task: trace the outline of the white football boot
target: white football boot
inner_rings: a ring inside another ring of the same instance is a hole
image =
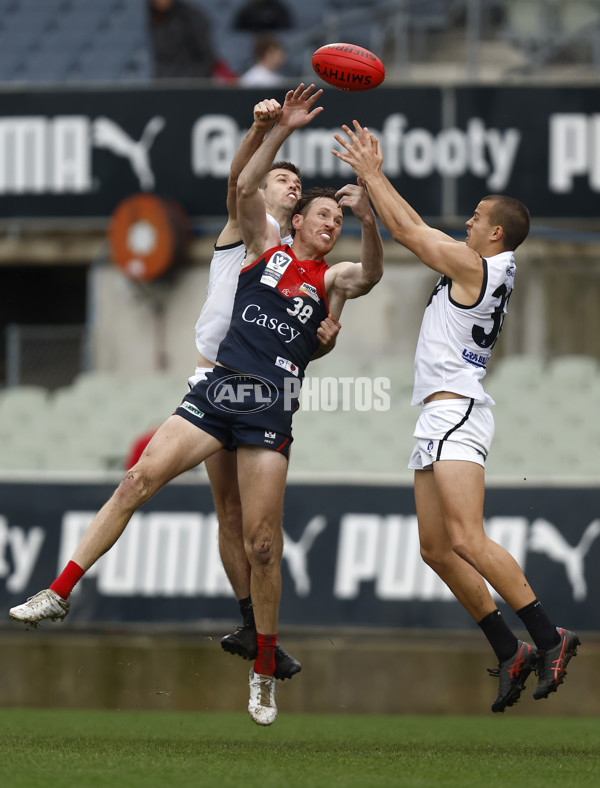
[[[250,697],[248,705],[248,710],[250,715],[256,724],[264,726],[272,725],[277,715],[277,708],[275,702],[275,680],[274,676],[259,674],[255,673],[253,667],[249,674]]]
[[[35,627],[39,621],[46,619],[56,621],[64,619],[70,609],[70,602],[63,599],[51,589],[44,589],[28,599],[25,603],[10,609],[9,614],[10,618]]]

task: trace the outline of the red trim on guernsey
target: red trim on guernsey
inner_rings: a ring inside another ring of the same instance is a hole
[[[281,451],[286,445],[289,441],[291,439],[287,438],[286,439],[280,446],[276,448],[276,451]]]
[[[258,258],[254,262],[247,265],[243,265],[240,271],[240,275],[241,274],[248,270],[252,269],[258,263],[262,261],[266,261],[266,258],[276,251],[284,251],[290,248],[286,245],[278,245],[267,250]]]
[[[329,307],[327,295],[324,283],[324,279],[328,266],[325,259],[321,261],[307,260],[301,260],[297,258],[290,245],[282,244],[267,250],[256,260],[252,263],[242,267],[239,274],[243,274],[246,271],[251,269],[258,263],[262,261],[266,262],[269,257],[277,251],[283,251],[291,256],[299,268],[303,262],[312,263],[318,266],[323,266],[318,270],[312,272],[317,280],[317,289],[319,297],[323,299],[326,311],[329,315]]]

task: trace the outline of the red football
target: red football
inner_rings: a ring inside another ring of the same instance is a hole
[[[327,83],[341,90],[352,91],[363,91],[375,88],[383,82],[385,75],[385,69],[380,59],[370,51],[362,47],[345,43],[331,43],[321,47],[315,51],[312,57],[312,66],[316,73]]]

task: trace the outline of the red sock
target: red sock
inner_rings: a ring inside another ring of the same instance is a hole
[[[69,561],[62,573],[55,580],[49,587],[62,598],[67,599],[76,584],[84,574],[84,570],[73,561]]]
[[[277,640],[277,633],[272,635],[264,635],[257,632],[257,654],[254,665],[254,672],[258,674],[273,676],[275,669],[275,648]]]

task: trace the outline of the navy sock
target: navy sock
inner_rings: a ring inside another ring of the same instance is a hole
[[[489,642],[500,663],[505,661],[514,655],[518,647],[518,640],[506,623],[500,611],[497,609],[478,622],[478,625],[482,630]]]
[[[557,645],[560,640],[556,627],[550,621],[538,600],[535,600],[516,612],[533,640],[536,647],[541,651],[545,651]]]

